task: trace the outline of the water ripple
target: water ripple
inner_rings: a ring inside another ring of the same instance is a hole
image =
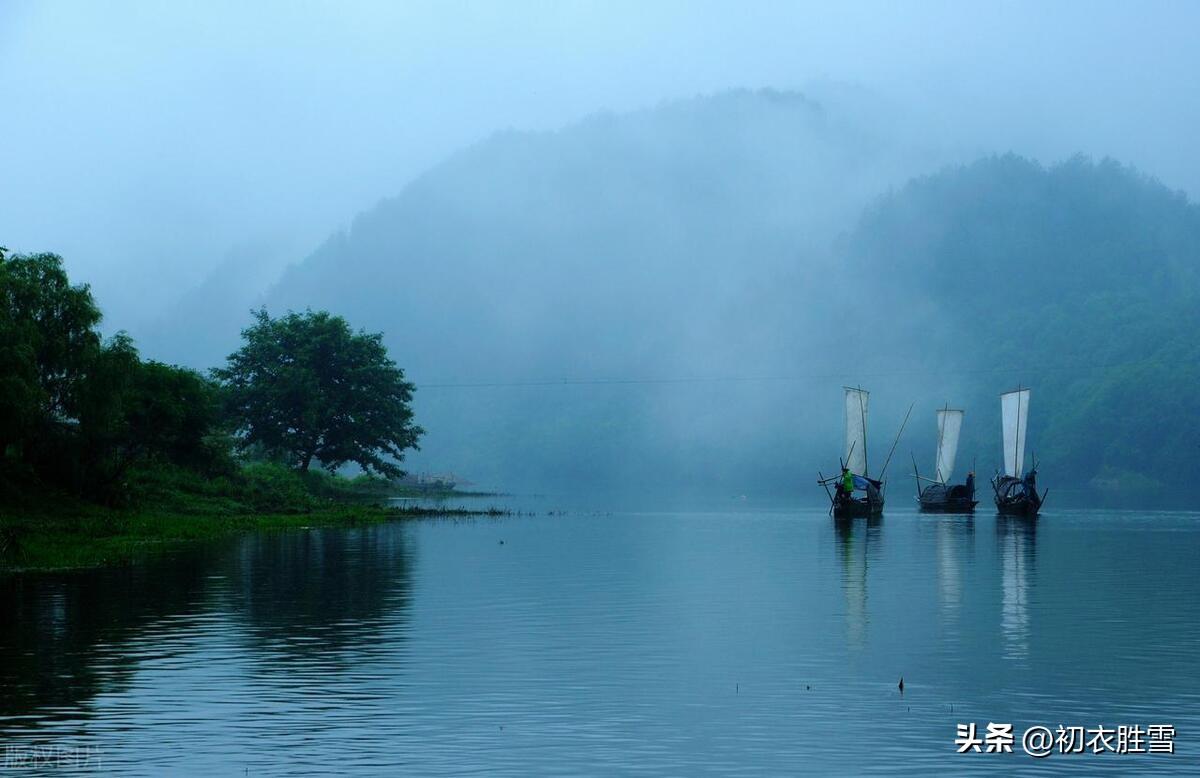
[[[272,533],[196,547],[128,569],[5,579],[0,588],[6,621],[0,629],[0,734],[10,754],[26,748],[93,749],[105,769],[128,774],[394,775],[667,774],[858,773],[1008,773],[1034,763],[1023,755],[953,755],[958,722],[1070,725],[1174,723],[1179,733],[1175,756],[1053,757],[1036,764],[1042,772],[1192,772],[1198,756],[1200,697],[1195,647],[1200,644],[1200,582],[1194,571],[1200,539],[1200,515],[1189,513],[1057,512],[1032,521],[991,517],[929,517],[896,510],[882,520],[835,522],[822,511],[739,511],[655,512],[405,523],[360,529]],[[67,764],[55,772],[89,772]]]

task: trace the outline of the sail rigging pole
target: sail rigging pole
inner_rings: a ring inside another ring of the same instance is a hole
[[[916,403],[912,403],[910,406],[899,431],[895,439],[880,475],[880,481],[882,481],[888,465],[909,418],[913,407]]]
[[[832,505],[834,502],[834,497],[830,492],[827,484],[827,480],[824,478],[823,474],[820,470],[818,471],[819,479],[818,483],[822,485],[825,490],[826,491],[831,503],[831,511],[832,509]]]

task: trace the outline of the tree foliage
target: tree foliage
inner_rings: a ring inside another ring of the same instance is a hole
[[[79,385],[102,345],[95,329],[102,317],[87,286],[70,283],[59,256],[49,253],[6,256],[0,252],[0,454],[11,445],[20,446],[36,438],[51,423],[73,418],[78,411]]]
[[[212,381],[190,369],[140,359],[130,338],[122,333],[106,342],[83,379],[77,434],[85,470],[80,476],[84,481],[111,492],[134,466],[140,463],[165,463],[203,472],[218,472],[228,468],[229,443],[222,431],[219,387]]]
[[[411,404],[414,387],[387,354],[380,334],[354,333],[344,318],[324,312],[293,313],[273,320],[264,309],[255,313],[255,323],[243,332],[244,346],[229,357],[227,367],[213,372],[226,388],[233,423],[241,434],[240,445],[245,449],[257,447],[284,458],[303,472],[315,461],[332,471],[351,461],[368,471],[395,477],[402,473],[397,465],[407,449],[416,448],[422,429],[414,425]]]
[[[1080,156],[1049,168],[1009,154],[919,179],[880,200],[863,218],[845,245],[848,273],[863,285],[862,293],[885,318],[867,323],[876,338],[861,348],[903,354],[908,344],[920,344],[908,367],[937,376],[942,369],[959,371],[952,380],[938,378],[969,411],[962,449],[978,451],[986,468],[998,453],[998,392],[1022,383],[1034,388],[1030,446],[1057,483],[1112,485],[1155,482],[1164,493],[1172,483],[1189,483],[1200,475],[1200,463],[1193,454],[1200,435],[1200,403],[1194,390],[1200,369],[1200,208],[1158,182],[1110,160],[1095,162]]]
[[[102,316],[86,285],[72,285],[57,254],[7,255],[0,250],[0,466],[18,468],[77,493],[110,501],[122,499],[128,470],[138,463],[164,462],[208,472],[226,466],[228,445],[221,437],[219,387],[192,370],[141,360],[131,339],[122,332],[105,341],[97,329]]]

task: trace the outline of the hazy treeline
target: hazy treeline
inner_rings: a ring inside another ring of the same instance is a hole
[[[98,329],[102,317],[88,287],[71,283],[57,254],[8,254],[0,248],[0,500],[37,502],[47,487],[105,503],[128,502],[150,470],[166,468],[209,479],[239,475],[240,457],[294,467],[305,474],[313,463],[332,471],[351,461],[370,472],[398,477],[405,450],[414,447],[423,430],[412,422],[412,386],[388,356],[380,335],[352,331],[345,319],[323,312],[289,313],[274,320],[263,310],[243,332],[244,344],[208,377],[192,369],[142,359],[130,337],[122,332],[104,340]],[[238,482],[240,492],[252,491],[257,485]]]
[[[216,385],[193,370],[141,359],[132,341],[124,332],[103,340],[98,329],[102,316],[86,285],[71,285],[58,256],[52,254],[8,255],[0,252],[0,468],[6,482],[39,480],[84,496],[113,501],[125,496],[129,469],[142,462],[158,461],[211,474],[231,467],[227,437],[222,422]]]

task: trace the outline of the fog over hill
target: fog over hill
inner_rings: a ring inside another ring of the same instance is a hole
[[[999,412],[996,393],[1022,383],[1033,388],[1029,445],[1043,462],[1045,475],[1064,490],[1153,488],[1161,497],[1175,493],[1171,486],[1200,476],[1193,453],[1200,442],[1200,403],[1194,391],[1200,368],[1200,209],[1182,193],[1115,161],[1077,157],[1049,167],[1007,154],[919,178],[871,206],[840,248],[848,272],[867,281],[875,349],[898,356],[924,376],[930,406],[936,404],[939,387],[947,400],[969,409],[962,450],[979,455],[981,467],[989,474],[999,458]]]
[[[501,133],[452,157],[364,215],[288,273],[265,300],[270,309],[322,307],[344,313],[360,326],[385,332],[393,352],[420,386],[416,409],[429,433],[413,467],[453,468],[482,481],[543,488],[549,484],[737,483],[794,477],[800,430],[817,422],[800,404],[794,385],[750,380],[829,370],[820,348],[828,336],[827,304],[840,279],[828,253],[833,240],[878,193],[939,162],[801,95],[769,91],[735,91],[621,115],[597,115],[556,133]],[[449,387],[438,384],[522,384],[563,381],[670,381],[560,386]],[[680,379],[715,379],[719,382],[681,383]]]
[[[171,3],[130,0],[119,5],[0,2],[0,99],[9,117],[0,133],[0,164],[10,185],[0,188],[0,244],[19,252],[53,251],[62,255],[73,278],[90,283],[106,312],[105,331],[128,329],[141,344],[173,314],[180,298],[248,244],[297,263],[329,235],[451,154],[502,129],[553,131],[597,110],[627,111],[741,87],[797,90],[826,107],[848,129],[958,160],[1012,150],[1048,165],[1078,152],[1128,161],[1194,197],[1200,192],[1200,160],[1191,150],[1200,115],[1196,3],[1132,4],[1113,0],[1011,1],[989,4],[928,0],[900,5],[870,1],[751,4],[664,2],[450,4],[423,0],[343,3],[239,2]],[[234,286],[229,291],[252,299],[261,290]],[[173,361],[185,356],[154,350],[154,356]]]
[[[150,342],[202,366],[216,364],[233,346],[251,303],[274,311],[326,307],[368,330],[384,332],[393,355],[419,387],[415,409],[428,434],[408,464],[414,470],[455,471],[478,483],[512,489],[706,489],[718,493],[795,493],[817,467],[833,468],[840,443],[840,386],[859,383],[873,390],[871,462],[878,473],[910,402],[915,411],[888,473],[910,473],[912,451],[927,468],[933,443],[932,409],[946,402],[968,408],[960,470],[973,462],[987,476],[998,458],[997,393],[1019,383],[1036,387],[1030,444],[1049,472],[1074,485],[1140,485],[1181,473],[1172,454],[1190,440],[1187,425],[1162,428],[1136,399],[1141,373],[1122,372],[1132,359],[1160,373],[1157,385],[1178,403],[1187,367],[1169,355],[1195,352],[1195,338],[1177,324],[1190,317],[1199,244],[1196,210],[1183,195],[1116,163],[1076,159],[1048,167],[1011,155],[970,162],[961,150],[934,152],[914,133],[872,122],[869,98],[815,100],[794,92],[731,91],[624,114],[600,114],[554,132],[503,132],[459,152],[357,218],[257,297],[230,293],[272,257],[247,248],[182,305]],[[1071,355],[1098,330],[1129,333],[1094,344],[1103,357],[1079,363]],[[1138,441],[1129,451],[1103,442],[1099,429],[1111,440]]]

